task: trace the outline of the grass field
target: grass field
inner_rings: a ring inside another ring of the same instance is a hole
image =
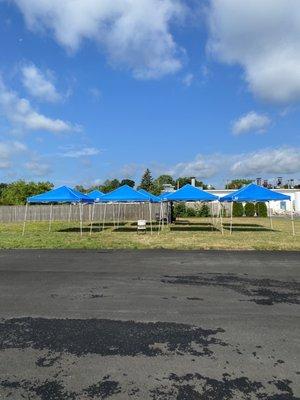
[[[44,222],[27,223],[25,234],[22,238],[22,224],[14,223],[0,224],[0,248],[4,249],[27,248],[69,248],[98,249],[102,248],[111,249],[142,249],[157,248],[180,249],[218,249],[281,250],[300,250],[300,220],[295,220],[296,236],[292,237],[290,220],[281,218],[274,219],[274,229],[270,231],[270,224],[268,218],[234,218],[233,234],[229,235],[229,220],[224,219],[224,235],[217,229],[212,229],[209,219],[201,218],[191,218],[187,220],[180,220],[168,227],[158,234],[155,228],[151,236],[149,228],[146,234],[137,234],[134,223],[129,223],[122,225],[117,230],[109,223],[102,233],[96,225],[91,236],[89,234],[89,223],[85,224],[83,236],[79,234],[78,224],[69,225],[62,222],[53,222],[52,231],[48,233],[48,223]]]

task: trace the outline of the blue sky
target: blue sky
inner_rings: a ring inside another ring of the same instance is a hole
[[[248,4],[241,0],[186,1],[182,0],[106,0],[64,1],[12,0],[0,2],[1,31],[0,54],[0,181],[9,181],[18,179],[49,180],[58,185],[93,184],[114,177],[139,179],[145,168],[149,167],[155,176],[166,172],[175,176],[192,175],[217,186],[223,186],[227,178],[260,177],[272,179],[278,176],[300,179],[300,134],[299,130],[300,70],[300,17],[298,0],[253,1]]]

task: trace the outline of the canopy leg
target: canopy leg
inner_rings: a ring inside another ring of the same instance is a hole
[[[53,208],[53,204],[51,204],[50,207],[50,213],[49,222],[49,226],[48,230],[49,232],[51,231],[52,221]]]
[[[211,202],[210,201],[211,205],[211,229],[213,232],[214,228],[214,223],[213,208],[213,203]]]
[[[118,206],[117,221],[117,229],[119,228],[120,222],[120,217],[121,207],[121,203],[119,203]]]
[[[26,223],[27,215],[28,207],[28,203],[26,203],[25,210],[24,219],[23,226],[22,235],[23,237],[25,233]]]
[[[230,234],[232,234],[233,217],[233,202],[229,203],[231,204],[230,211],[231,209],[230,224]]]
[[[71,202],[69,206],[68,221],[68,227],[70,227],[71,215],[72,208],[72,204]]]
[[[102,229],[104,232],[105,226],[106,212],[107,207],[107,203],[105,203],[104,205],[103,218],[103,222]]]
[[[82,237],[83,233],[83,215],[82,217],[83,211],[83,204],[79,203],[79,208],[80,224],[80,234]]]
[[[91,214],[90,229],[90,236],[91,236],[93,228],[94,213],[95,209],[95,203],[93,203],[92,208]]]
[[[291,215],[292,231],[292,235],[295,236],[295,225],[294,220],[293,205],[292,200],[290,200],[290,205]]]
[[[152,223],[152,204],[149,200],[149,214],[150,226],[151,236],[153,232]]]
[[[268,207],[270,222],[270,229],[273,230],[273,223],[271,211],[270,202],[268,202]]]
[[[221,203],[219,201],[219,215],[221,230],[222,235],[224,235],[223,220],[223,208]]]
[[[98,213],[98,221],[99,219],[98,228],[98,229],[100,233],[101,221],[103,222],[103,212],[102,205],[104,208],[104,203],[101,204],[100,202],[98,205],[99,208]]]

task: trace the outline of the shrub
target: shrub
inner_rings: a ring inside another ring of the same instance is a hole
[[[196,215],[196,211],[195,208],[190,207],[186,207],[186,215],[184,216],[189,217],[196,217],[197,213]]]
[[[196,216],[199,217],[209,217],[211,213],[210,214],[210,209],[208,205],[204,204],[199,208],[197,209]]]
[[[184,203],[176,203],[174,206],[174,216],[177,217],[185,217],[186,213],[186,207]]]
[[[254,203],[246,203],[245,207],[244,208],[246,217],[254,217],[255,215],[255,207]]]
[[[256,212],[258,217],[267,217],[268,215],[268,213],[266,203],[262,202],[258,202],[256,205]]]
[[[242,203],[237,202],[233,202],[233,212],[232,210],[233,217],[242,217],[244,214],[244,208]]]

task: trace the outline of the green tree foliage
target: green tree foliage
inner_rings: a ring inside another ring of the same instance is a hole
[[[121,186],[126,185],[130,186],[130,187],[134,188],[135,184],[135,181],[128,179],[123,179],[120,183]]]
[[[0,203],[3,205],[21,205],[26,203],[26,199],[31,196],[43,193],[52,189],[53,188],[53,184],[49,182],[26,182],[22,180],[18,180],[20,181],[13,182],[4,187],[1,192]]]
[[[238,202],[233,202],[233,208],[232,213],[233,217],[243,217],[244,213],[244,208],[242,203]]]
[[[228,189],[239,189],[246,185],[250,184],[252,181],[253,180],[245,179],[235,179],[233,180],[227,184],[226,184],[225,188]]]
[[[3,191],[7,188],[8,184],[6,183],[0,183],[0,199],[1,199]]]
[[[90,190],[89,189],[85,189],[84,186],[80,185],[76,185],[74,189],[82,193],[86,193]]]
[[[190,184],[193,177],[180,177],[176,180],[175,185],[176,183],[176,189],[178,185],[180,189],[183,185]],[[203,182],[196,179],[195,181],[195,185],[198,187],[202,187],[203,189],[207,189],[207,185],[203,183]]]
[[[165,184],[169,184],[173,186],[175,186],[175,182],[172,176],[164,174],[160,176],[153,181],[153,193],[157,195],[159,195],[163,190],[163,185]]]
[[[256,212],[258,217],[267,217],[268,215],[266,203],[262,202],[258,202],[257,204],[256,202]]]
[[[143,189],[149,191],[150,193],[153,189],[153,180],[152,176],[151,171],[147,168],[142,177],[141,182],[139,186],[139,189]]]
[[[246,217],[254,217],[255,215],[255,207],[254,203],[246,203],[244,209]]]
[[[116,189],[121,186],[121,185],[118,179],[114,179],[110,180],[106,180],[99,188],[99,190],[103,192],[103,193],[107,193],[111,191]]]

